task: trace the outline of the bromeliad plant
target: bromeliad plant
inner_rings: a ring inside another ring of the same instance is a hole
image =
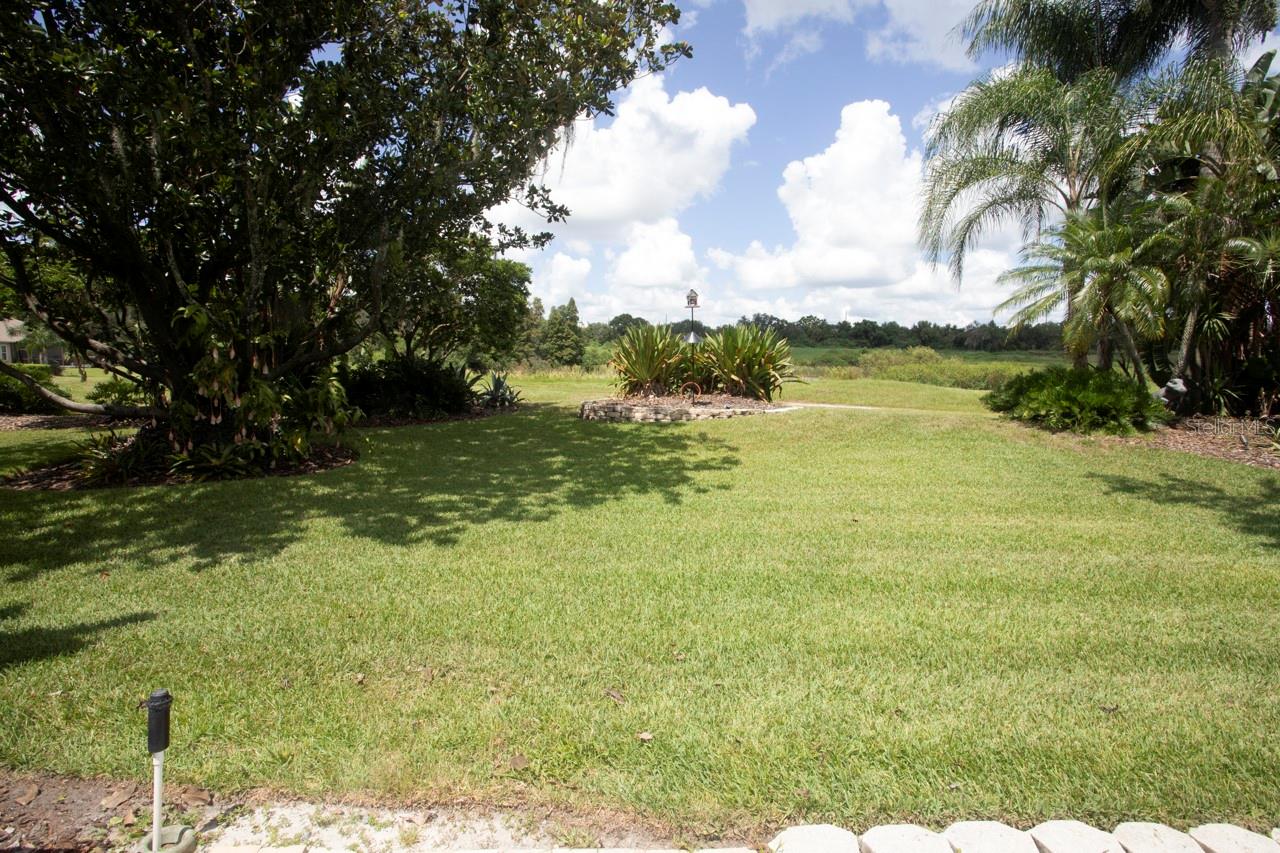
[[[482,386],[476,398],[483,407],[499,409],[513,408],[521,402],[522,398],[521,392],[512,386],[506,373],[499,373],[495,371],[491,373],[486,385]]]
[[[772,329],[762,329],[754,325],[744,324],[710,335],[694,353],[695,360],[705,373],[711,377],[715,387],[729,394],[771,401],[785,382],[798,381],[792,364],[790,344]]]
[[[703,392],[717,391],[769,401],[777,394],[784,382],[797,381],[788,342],[774,331],[750,325],[740,325],[709,336],[701,345],[687,346],[667,327],[632,327],[620,341],[610,363],[616,373],[615,382],[624,396],[670,394],[685,382],[695,382]]]
[[[668,326],[646,326],[632,326],[619,341],[609,364],[616,374],[614,382],[624,396],[649,395],[663,395],[673,391],[682,379],[686,356],[682,342]]]

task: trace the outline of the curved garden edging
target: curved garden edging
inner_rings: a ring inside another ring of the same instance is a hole
[[[674,422],[716,419],[791,411],[795,407],[736,406],[729,404],[677,407],[658,405],[624,399],[585,400],[580,406],[579,417],[585,420],[621,422]]]

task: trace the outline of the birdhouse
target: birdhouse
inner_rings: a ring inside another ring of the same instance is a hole
[[[687,292],[686,301],[686,307],[691,309],[699,307],[698,302],[698,294],[695,290],[691,289]]]

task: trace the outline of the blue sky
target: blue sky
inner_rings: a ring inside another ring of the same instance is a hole
[[[604,320],[624,311],[654,320],[679,319],[689,286],[702,294],[701,319],[720,323],[759,311],[795,318],[805,314],[840,318],[964,323],[989,320],[1005,295],[995,278],[1016,261],[1020,233],[1004,228],[972,254],[962,283],[924,262],[914,244],[923,133],[932,114],[972,79],[1002,60],[969,61],[953,31],[973,0],[686,0],[680,25],[669,35],[692,43],[694,56],[617,94],[615,117],[578,122],[570,141],[550,157],[542,179],[572,214],[546,249],[515,254],[533,267],[533,292],[550,306],[574,297],[585,321]],[[547,226],[509,205],[495,217],[542,231]]]

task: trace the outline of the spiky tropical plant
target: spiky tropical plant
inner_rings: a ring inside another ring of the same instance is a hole
[[[1280,213],[1280,76],[1267,76],[1273,54],[1267,54],[1245,73],[1219,62],[1196,63],[1151,82],[1146,98],[1153,104],[1150,123],[1125,144],[1153,164],[1141,189],[1158,201],[1157,225],[1168,235],[1171,248],[1165,265],[1171,284],[1164,335],[1151,341],[1145,353],[1152,376],[1160,383],[1179,377],[1188,388],[1179,410],[1267,414],[1280,394],[1280,295],[1267,246]]]
[[[683,344],[668,326],[647,326],[632,326],[618,342],[609,364],[615,373],[614,384],[624,396],[642,395],[663,395],[673,390],[681,374],[683,353]]]
[[[500,373],[493,371],[485,385],[481,387],[477,394],[477,398],[481,405],[487,408],[505,409],[514,407],[522,401],[521,392],[512,386],[506,373]]]
[[[699,366],[714,382],[717,387],[729,394],[771,401],[785,382],[797,381],[789,343],[772,329],[764,329],[747,323],[709,335],[694,354]]]

